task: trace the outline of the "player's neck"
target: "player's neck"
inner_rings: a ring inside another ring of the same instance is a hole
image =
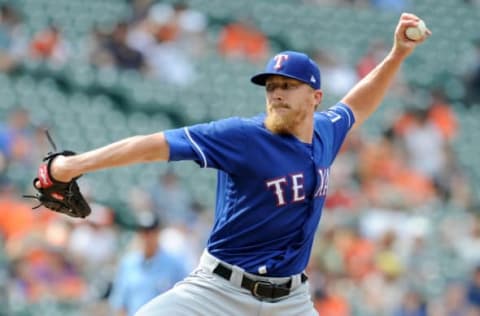
[[[311,117],[307,116],[290,128],[289,134],[290,134],[296,138],[300,141],[304,143],[311,144],[313,139],[313,117]]]
[[[314,113],[309,111],[305,111],[300,115],[298,116],[298,120],[291,130],[293,136],[294,136],[300,141],[304,143],[311,144],[313,139],[314,125]]]
[[[310,144],[312,143],[313,135],[313,120],[308,120],[302,124],[297,125],[295,129],[292,131],[292,135],[296,137],[301,142]]]

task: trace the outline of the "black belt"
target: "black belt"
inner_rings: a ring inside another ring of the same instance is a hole
[[[283,297],[289,295],[291,290],[292,282],[292,278],[287,282],[283,284],[276,284],[266,281],[260,280],[256,280],[252,279],[245,275],[243,275],[241,283],[241,287],[246,289],[250,291],[253,296],[260,299],[275,299]],[[212,272],[218,275],[229,281],[232,274],[232,270],[220,262]],[[301,275],[301,282],[303,283],[309,279],[303,272]]]

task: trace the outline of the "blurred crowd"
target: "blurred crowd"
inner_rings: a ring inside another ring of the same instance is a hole
[[[91,65],[99,69],[109,68],[138,71],[149,78],[180,86],[188,86],[194,83],[197,75],[196,65],[205,57],[214,54],[229,60],[241,60],[261,65],[270,55],[275,44],[255,21],[252,14],[240,13],[233,19],[220,23],[211,21],[207,13],[191,8],[187,1],[167,2],[148,0],[129,0],[130,13],[113,24],[98,23],[92,26],[91,31],[79,38],[67,38],[53,17],[43,29],[27,32],[24,21],[26,15],[21,13],[15,6],[4,4],[0,6],[0,70],[11,71],[25,60],[35,60],[60,65],[75,61]],[[469,101],[478,102],[480,98],[478,94],[480,82],[480,39],[472,41],[469,56],[459,56],[459,64],[462,64],[463,71],[461,80],[465,83],[465,98]],[[304,0],[300,3],[335,6],[341,5],[397,12],[414,9],[414,1],[404,0]],[[327,54],[324,50],[319,57],[326,64],[320,66],[344,73],[354,70],[349,67],[335,51]],[[360,78],[382,55],[382,43],[375,42],[366,54],[364,62],[359,69]],[[342,87],[347,88],[356,78],[348,75]],[[464,1],[473,6],[477,1]]]
[[[328,197],[308,271],[314,303],[321,316],[376,315],[413,316],[480,316],[480,221],[466,172],[460,165],[452,146],[460,132],[458,119],[443,89],[431,90],[426,102],[395,110],[382,120],[381,132],[375,136],[358,129],[349,135],[332,171]],[[61,315],[131,315],[133,309],[151,296],[167,289],[193,269],[204,247],[213,217],[213,210],[193,197],[172,169],[157,175],[158,181],[147,187],[137,186],[119,194],[129,196],[128,216],[114,204],[96,200],[95,193],[89,187],[88,176],[80,179],[80,184],[92,207],[92,215],[86,219],[76,220],[40,208],[32,211],[36,201],[22,199],[21,195],[31,190],[30,183],[21,183],[10,177],[12,169],[35,172],[41,157],[51,149],[43,134],[43,127],[33,123],[27,110],[20,103],[0,123],[0,315],[14,315],[28,311],[52,315],[55,308],[65,308]],[[26,59],[62,64],[77,58],[96,67],[138,71],[147,76],[180,86],[190,86],[196,77],[195,62],[213,52],[229,61],[241,60],[260,65],[272,52],[271,42],[249,16],[242,16],[219,29],[215,39],[210,38],[208,14],[190,8],[185,1],[171,4],[146,0],[131,1],[131,14],[110,28],[95,27],[83,42],[85,50],[77,53],[55,23],[29,37],[23,32],[21,13],[11,6],[2,5],[0,12],[0,69],[8,74]],[[340,96],[371,70],[384,55],[388,46],[380,42],[372,42],[364,56],[353,65],[320,48],[312,53],[322,69],[325,90]],[[469,102],[479,100],[480,82],[480,41],[472,44],[473,52],[462,78]],[[308,3],[378,7],[399,10],[409,5],[408,1],[312,1]],[[408,95],[412,89],[400,75],[392,90],[393,95]]]

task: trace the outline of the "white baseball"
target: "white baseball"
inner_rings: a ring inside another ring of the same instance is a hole
[[[420,40],[425,36],[427,28],[426,25],[423,20],[420,20],[417,26],[415,27],[409,27],[407,28],[405,33],[408,39],[413,40],[415,41]]]

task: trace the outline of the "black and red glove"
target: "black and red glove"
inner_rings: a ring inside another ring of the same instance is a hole
[[[35,195],[24,195],[24,197],[36,199],[41,203],[33,208],[35,209],[41,206],[43,206],[53,211],[65,214],[72,217],[79,217],[84,218],[91,213],[91,208],[83,196],[76,181],[79,177],[74,178],[68,182],[62,182],[57,180],[52,177],[50,170],[52,162],[58,155],[68,156],[75,155],[74,152],[66,150],[61,152],[48,153],[43,159],[44,163],[41,164],[38,170],[37,176],[33,181],[33,186],[39,193]],[[47,132],[47,135],[55,150],[55,146]]]

